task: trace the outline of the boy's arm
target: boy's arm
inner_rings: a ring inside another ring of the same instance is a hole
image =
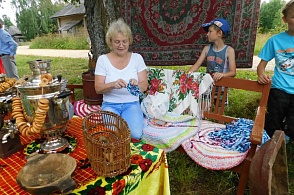
[[[205,46],[202,51],[200,56],[193,66],[188,70],[188,73],[190,73],[198,70],[201,65],[205,59],[206,57],[206,56],[209,46]]]
[[[264,60],[261,60],[258,65],[257,70],[258,79],[258,83],[262,84],[266,84],[270,82],[271,80],[270,76],[266,75],[265,73],[265,69],[268,62]]]

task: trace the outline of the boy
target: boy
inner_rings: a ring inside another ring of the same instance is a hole
[[[275,130],[284,130],[287,138],[294,139],[294,67],[294,0],[290,0],[282,9],[283,21],[288,24],[288,29],[285,31],[271,37],[266,43],[258,56],[261,60],[257,68],[258,80],[259,84],[265,84],[272,81],[271,88],[268,101],[267,110],[265,121],[265,129],[270,137],[273,135]],[[265,74],[265,68],[268,62],[275,57],[275,66],[273,78]]]
[[[230,27],[228,23],[225,19],[219,18],[208,23],[202,24],[203,29],[207,32],[208,39],[211,44],[204,47],[199,58],[194,65],[190,68],[188,72],[190,73],[198,70],[201,65],[206,57],[207,65],[206,72],[211,74],[215,82],[223,77],[235,77],[236,73],[235,50],[230,46],[229,46],[224,43],[224,39],[228,36],[230,31]]]

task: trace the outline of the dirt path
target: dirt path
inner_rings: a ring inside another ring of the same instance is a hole
[[[54,57],[58,57],[77,58],[83,58],[88,59],[88,50],[65,50],[45,49],[29,49],[29,46],[19,46],[17,50],[17,55],[32,55],[39,56]],[[253,67],[250,69],[256,70],[258,64],[260,60],[261,59],[256,56],[254,56],[253,59]],[[273,70],[275,65],[274,60],[273,60],[269,62],[266,68],[266,70]]]
[[[16,53],[18,54],[16,55],[33,55],[40,56],[55,57],[59,57],[76,58],[83,58],[88,59],[88,50],[65,50],[47,49],[29,49],[29,46],[19,46]]]

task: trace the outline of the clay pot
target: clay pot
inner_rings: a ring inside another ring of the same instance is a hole
[[[38,194],[40,195],[45,194],[49,194],[55,192],[60,192],[63,194],[67,194],[71,192],[75,189],[76,185],[75,181],[71,177],[76,167],[76,160],[72,157],[66,154],[56,153],[58,154],[34,154],[33,156],[29,156],[26,164],[20,171],[17,176],[16,180],[20,187],[26,191],[32,194]]]

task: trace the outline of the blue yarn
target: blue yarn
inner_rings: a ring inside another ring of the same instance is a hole
[[[252,120],[241,118],[239,118],[239,119],[229,124],[227,124],[225,128],[217,130],[208,134],[209,138],[215,141],[219,142],[222,147],[228,150],[238,151],[242,153],[246,152],[249,149],[250,145],[250,133],[251,133],[254,122]],[[262,140],[262,144],[270,139],[266,132],[264,131]]]
[[[138,86],[136,85],[131,85],[130,81],[127,86],[127,90],[133,95],[136,96],[140,96],[138,97],[142,96],[142,94]]]

